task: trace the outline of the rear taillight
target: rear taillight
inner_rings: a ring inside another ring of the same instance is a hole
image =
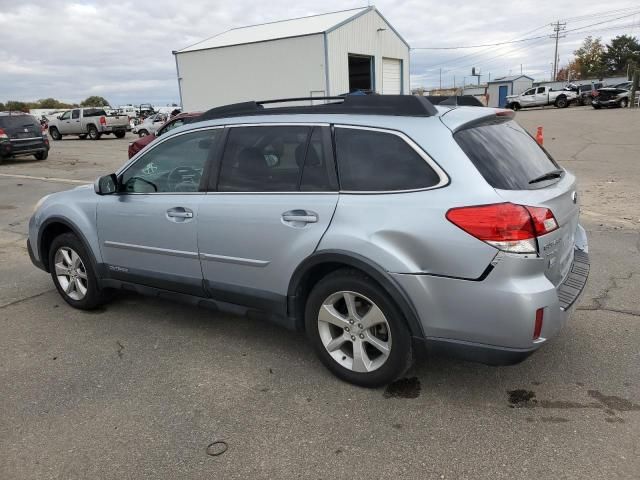
[[[535,322],[534,327],[533,340],[536,340],[540,338],[543,324],[543,320],[544,310],[543,308],[540,308],[536,310]]]
[[[101,125],[106,125],[107,121],[106,123],[106,118],[103,116],[101,116],[99,121]]]
[[[9,137],[6,133],[1,127],[0,129],[0,139],[8,139]]]
[[[508,203],[454,208],[448,211],[446,215],[447,219],[460,228],[471,235],[501,250],[514,253],[537,253],[536,237],[549,233],[559,227],[551,210],[543,207],[531,207]]]

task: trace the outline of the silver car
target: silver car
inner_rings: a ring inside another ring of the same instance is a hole
[[[241,305],[291,329],[304,330],[322,362],[339,378],[368,387],[385,384],[404,374],[418,351],[443,352],[489,364],[509,364],[521,361],[561,331],[585,286],[589,268],[585,230],[580,226],[576,177],[561,167],[513,119],[513,112],[477,107],[434,107],[427,99],[411,96],[348,96],[323,105],[289,107],[251,102],[212,109],[194,122],[157,139],[115,173],[99,178],[94,184],[50,195],[40,201],[30,222],[28,248],[34,264],[50,273],[61,296],[73,307],[89,310],[105,302],[112,290],[123,289],[184,300],[196,304]]]

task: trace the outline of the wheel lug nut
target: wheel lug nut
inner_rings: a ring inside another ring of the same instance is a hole
[[[358,328],[362,329],[363,327],[363,325],[359,323],[358,326]]]
[[[356,339],[356,337],[352,335],[351,338],[352,341],[355,341]]]
[[[359,337],[362,339],[364,339],[364,334],[360,334]]]
[[[354,321],[353,320],[349,320],[349,323],[353,325],[354,323]]]
[[[345,331],[349,332],[350,330],[350,328],[349,327],[345,327]]]

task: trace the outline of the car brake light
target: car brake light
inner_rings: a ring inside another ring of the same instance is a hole
[[[0,129],[0,139],[8,139],[9,137],[6,133],[1,127]]]
[[[544,308],[540,308],[536,310],[535,322],[534,327],[533,340],[536,340],[540,338],[543,322]]]
[[[551,210],[543,207],[531,207],[508,203],[454,208],[447,211],[446,218],[452,223],[471,235],[503,251],[526,254],[537,253],[537,245],[536,238],[552,231],[558,228],[558,224]]]
[[[100,121],[101,126],[102,125],[106,125],[106,118],[103,116],[101,116],[99,121]]]

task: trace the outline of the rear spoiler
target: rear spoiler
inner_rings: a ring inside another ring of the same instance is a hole
[[[452,109],[440,116],[441,121],[454,133],[458,131],[490,122],[500,123],[512,120],[515,116],[515,112],[508,109],[486,108],[470,108],[458,108]]]

